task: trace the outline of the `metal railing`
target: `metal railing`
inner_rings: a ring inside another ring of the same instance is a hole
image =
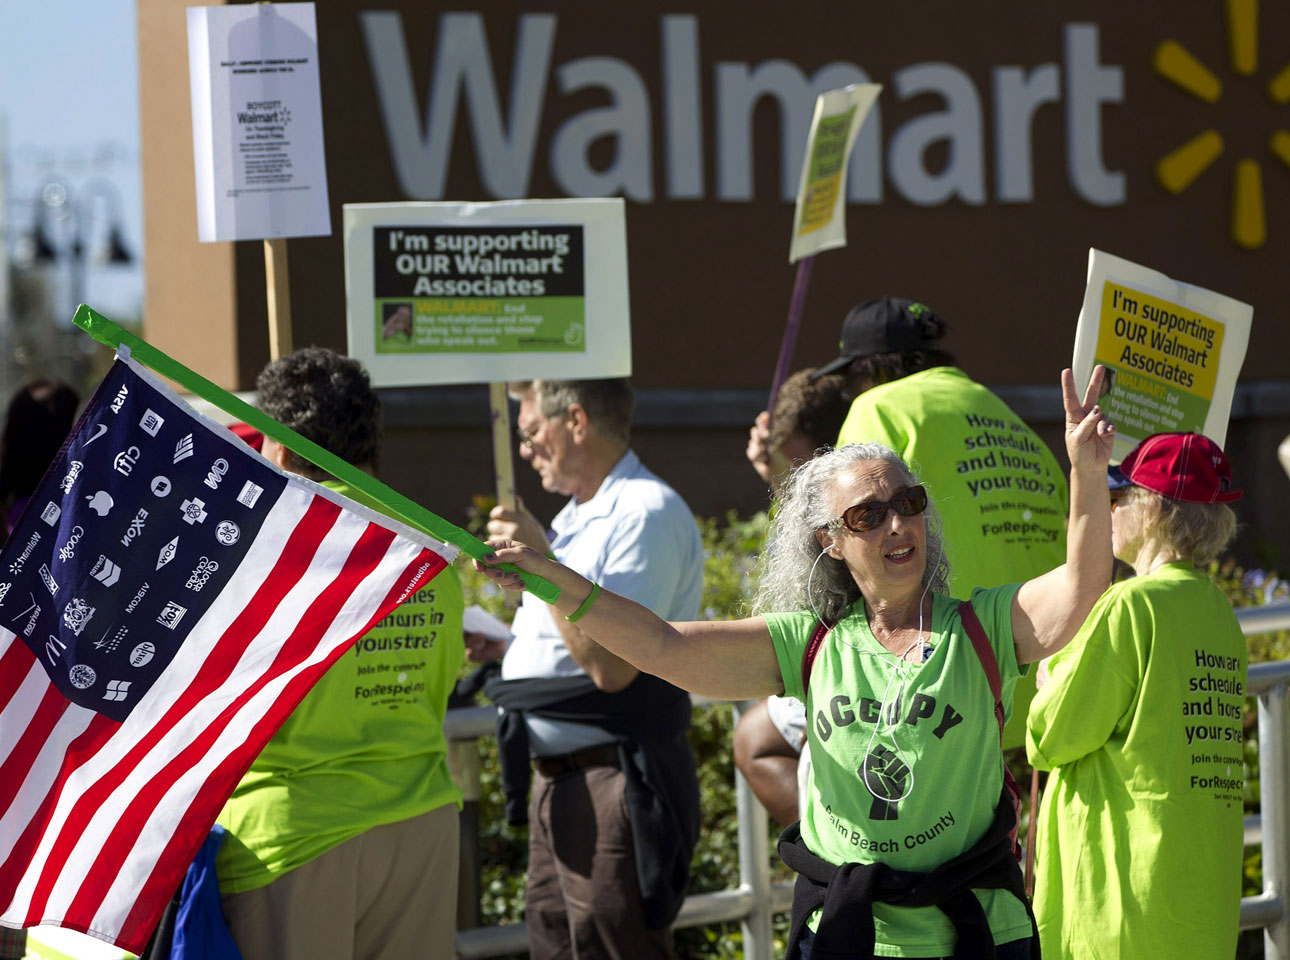
[[[1246,694],[1258,697],[1260,813],[1245,819],[1245,846],[1262,845],[1263,892],[1241,900],[1240,929],[1264,929],[1265,960],[1290,960],[1290,694],[1290,660],[1250,665]],[[738,827],[739,887],[688,896],[673,927],[703,926],[740,921],[746,960],[771,960],[773,940],[771,926],[772,916],[791,907],[792,883],[771,884],[767,813],[741,775],[735,773]],[[477,960],[526,952],[528,944],[524,923],[471,928],[478,907],[478,864],[466,856],[459,884],[462,894],[455,951],[462,960]],[[479,760],[474,741],[495,734],[496,709],[490,706],[449,710],[445,723],[454,773],[467,798],[462,822],[472,831],[479,801]],[[1290,604],[1238,609],[1237,616],[1246,637],[1290,628]],[[737,715],[746,704],[734,704]]]

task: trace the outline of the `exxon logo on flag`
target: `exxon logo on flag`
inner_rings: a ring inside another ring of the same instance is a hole
[[[273,467],[224,428],[201,418],[142,367],[120,360],[103,381],[0,556],[0,919],[13,926],[51,923],[86,931],[140,954],[164,906],[230,792],[255,756],[315,681],[356,639],[445,566],[455,551]],[[205,481],[213,469],[224,473],[214,490]],[[156,557],[169,550],[173,561],[160,566]],[[200,569],[201,590],[188,587]],[[41,570],[59,586],[52,594]],[[132,469],[119,469],[125,452]]]

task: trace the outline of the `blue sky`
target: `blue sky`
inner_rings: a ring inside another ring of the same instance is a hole
[[[0,5],[0,160],[8,171],[3,209],[9,222],[9,255],[31,231],[42,187],[55,177],[65,182],[91,244],[104,233],[107,220],[119,220],[126,245],[137,261],[132,267],[88,266],[85,279],[85,300],[107,315],[128,319],[140,312],[142,299],[142,236],[135,0],[1,0]],[[70,230],[60,240],[70,243]]]

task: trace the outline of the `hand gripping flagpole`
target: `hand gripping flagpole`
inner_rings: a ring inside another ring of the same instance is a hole
[[[113,348],[127,346],[134,359],[257,430],[377,502],[393,517],[443,542],[452,543],[474,559],[481,561],[493,549],[462,529],[445,520],[248,404],[83,304],[78,307],[73,323],[98,342]],[[548,581],[535,575],[519,571],[527,589],[545,602],[554,604],[560,595],[560,590]],[[514,566],[504,564],[503,568],[515,573]]]

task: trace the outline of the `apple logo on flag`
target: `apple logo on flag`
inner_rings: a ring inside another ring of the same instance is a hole
[[[95,512],[98,516],[103,517],[107,515],[112,508],[114,504],[113,498],[104,490],[99,490],[94,494],[85,498],[89,503],[89,508]]]

